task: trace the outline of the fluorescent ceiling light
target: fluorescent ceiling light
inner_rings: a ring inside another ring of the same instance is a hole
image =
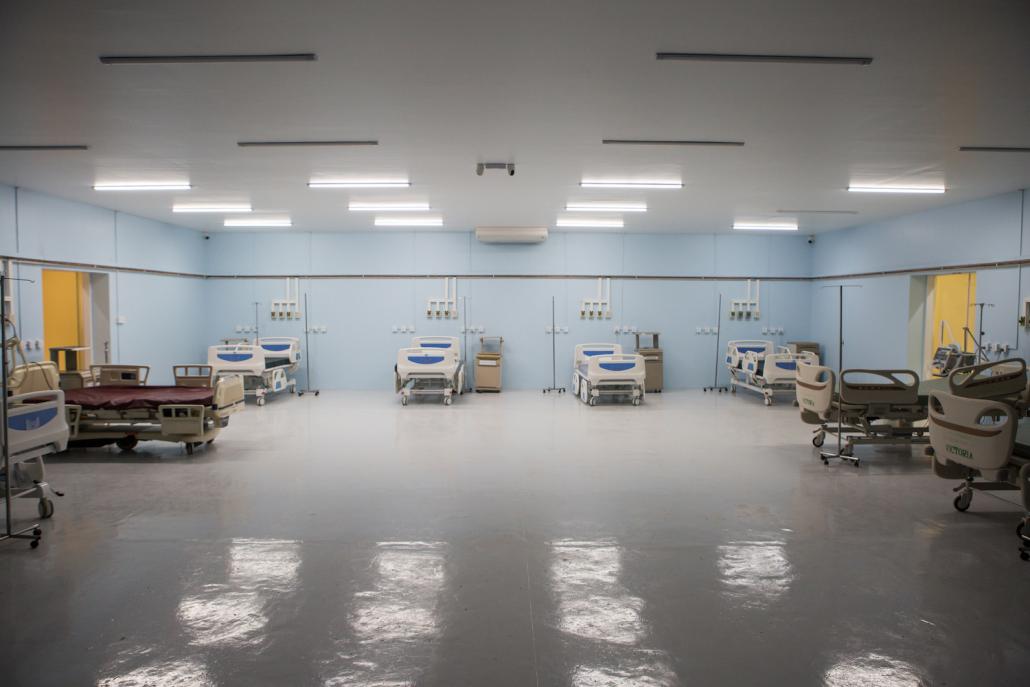
[[[350,202],[347,209],[352,212],[398,212],[427,211],[431,209],[428,202]]]
[[[556,222],[556,227],[579,228],[624,228],[624,223],[622,219],[590,219],[568,218],[558,218]]]
[[[272,54],[147,54],[125,55],[99,55],[99,61],[103,64],[161,64],[184,63],[224,63],[247,62],[282,62],[315,61],[318,56],[314,53],[276,53]]]
[[[237,141],[238,147],[309,147],[332,146],[378,146],[378,140],[264,140],[262,141]]]
[[[659,146],[707,146],[718,147],[722,146],[737,147],[745,145],[745,141],[705,140],[665,139],[602,139],[602,144],[609,145],[636,145]]]
[[[609,202],[599,201],[601,202],[571,202],[566,204],[565,210],[571,212],[647,212],[647,203]]]
[[[681,189],[683,185],[681,181],[645,180],[616,180],[594,179],[585,179],[580,182],[583,188],[638,188],[659,189]]]
[[[225,219],[223,226],[228,227],[291,227],[293,222],[288,218],[245,218],[243,219]]]
[[[873,57],[863,57],[827,55],[755,54],[717,53],[673,52],[659,52],[655,54],[657,60],[691,61],[728,62],[825,64],[854,65],[864,66],[872,63]]]
[[[848,192],[869,193],[888,193],[911,194],[944,194],[946,189],[943,187],[911,187],[889,186],[857,186],[853,185],[848,187]]]
[[[311,188],[404,188],[410,186],[410,181],[406,179],[389,179],[360,178],[356,179],[324,180],[312,180],[307,184]]]
[[[733,230],[756,231],[799,231],[796,223],[757,222],[748,221],[733,222]]]
[[[25,145],[0,145],[0,151],[81,151],[88,150],[89,146],[82,144],[27,144]]]
[[[854,210],[814,209],[794,209],[788,210],[782,209],[775,212],[782,214],[858,214],[858,211]]]
[[[374,226],[387,227],[410,227],[439,226],[443,226],[443,219],[439,217],[375,217]]]
[[[252,211],[251,204],[177,204],[173,206],[173,212],[178,213],[248,213]]]
[[[119,183],[110,183],[94,184],[93,189],[97,191],[158,191],[189,190],[192,188],[190,182],[121,182]]]

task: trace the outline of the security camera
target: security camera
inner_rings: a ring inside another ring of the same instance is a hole
[[[811,234],[807,239],[807,243],[811,245],[815,243],[815,237]]]
[[[515,166],[512,162],[506,165],[506,166],[508,173],[509,176],[514,176],[515,174]]]
[[[483,176],[485,170],[485,166],[484,163],[478,163],[476,166],[475,171],[478,176]]]
[[[204,240],[210,240],[210,235],[205,235],[204,238]]]

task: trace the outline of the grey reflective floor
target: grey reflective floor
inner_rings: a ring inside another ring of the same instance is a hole
[[[104,449],[58,456],[48,462],[50,481],[66,492],[37,552],[22,544],[0,545],[0,685],[204,686],[213,685],[529,685],[652,687],[664,685],[1026,685],[1030,669],[1030,567],[1016,556],[1017,508],[979,494],[965,515],[952,510],[951,484],[933,476],[920,452],[859,447],[863,466],[822,465],[809,442],[811,434],[788,404],[766,408],[755,398],[685,392],[649,396],[642,407],[586,407],[573,398],[514,392],[461,398],[450,408],[428,402],[404,408],[389,393],[327,392],[318,397],[280,398],[238,415],[212,448],[191,458],[170,445],[147,445],[132,455]],[[24,521],[35,509],[27,500],[16,511]]]

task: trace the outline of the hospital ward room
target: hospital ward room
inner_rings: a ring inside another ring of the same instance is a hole
[[[44,0],[0,3],[0,583],[0,687],[1025,687],[1030,684],[1030,94],[1030,4],[1013,0],[870,2],[724,0],[431,2]]]

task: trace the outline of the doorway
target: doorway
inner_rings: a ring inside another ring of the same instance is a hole
[[[928,372],[929,366],[938,348],[951,347],[958,352],[972,353],[975,349],[973,334],[972,307],[976,300],[976,273],[957,273],[952,274],[929,276],[927,286],[926,323],[924,345],[924,373]]]
[[[44,269],[42,273],[43,326],[43,339],[44,357],[58,363],[60,371],[87,371],[92,364],[111,362],[110,290],[108,274],[64,270]]]

